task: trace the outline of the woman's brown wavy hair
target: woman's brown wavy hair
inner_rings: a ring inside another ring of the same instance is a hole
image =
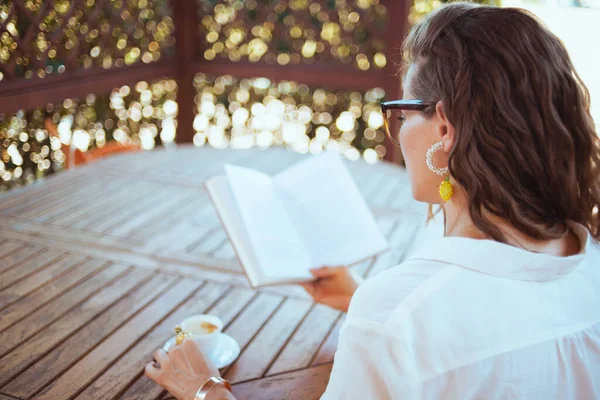
[[[412,29],[403,46],[403,59],[399,74],[413,64],[416,70],[412,75],[411,86],[414,97],[429,102],[441,101],[447,116],[457,132],[454,146],[449,155],[449,172],[466,192],[470,216],[475,226],[491,239],[507,244],[506,236],[483,214],[483,210],[505,219],[526,235],[537,240],[549,240],[563,236],[566,219],[571,219],[587,227],[594,238],[600,241],[600,141],[591,118],[589,92],[576,72],[563,43],[533,16],[522,9],[481,6],[469,3],[452,3],[432,12]]]

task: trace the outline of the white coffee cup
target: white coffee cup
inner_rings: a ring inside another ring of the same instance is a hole
[[[202,314],[191,316],[183,320],[180,325],[183,331],[188,333],[191,337],[198,345],[201,351],[202,351],[206,354],[216,347],[219,334],[223,328],[223,321],[214,315]],[[214,331],[209,332],[201,326],[204,321],[217,327]]]

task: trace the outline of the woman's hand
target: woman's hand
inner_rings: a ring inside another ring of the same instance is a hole
[[[193,340],[189,339],[185,339],[182,343],[171,348],[168,354],[162,349],[157,350],[154,355],[156,362],[151,362],[146,365],[145,372],[148,377],[170,392],[175,397],[179,400],[193,400],[200,386],[204,384],[209,377],[220,377],[219,371],[201,352]]]
[[[316,281],[301,284],[316,302],[327,305],[331,307],[342,311],[347,312],[350,301],[353,294],[362,280],[358,275],[350,271],[347,267],[341,266],[335,267],[323,267],[311,270],[311,272],[317,279]]]

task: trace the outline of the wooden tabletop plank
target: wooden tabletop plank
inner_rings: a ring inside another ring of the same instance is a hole
[[[20,400],[20,399],[13,397],[0,393],[0,400]]]
[[[307,400],[318,400],[324,392],[328,383],[331,371],[331,364],[326,364],[320,366],[282,374],[269,377],[256,381],[252,381],[238,384],[233,386],[233,393],[237,400],[253,400],[257,399],[266,400],[298,399]]]
[[[118,396],[119,400],[147,400],[160,399],[166,391],[142,373],[135,381],[124,393]]]
[[[8,192],[0,195],[0,208],[2,215],[8,209],[16,204],[25,205],[38,201],[43,200],[45,196],[51,196],[52,192],[47,190],[48,184],[52,184],[55,188],[64,187],[75,186],[82,182],[87,181],[85,176],[74,171],[70,171],[70,173],[56,174],[41,181],[34,185]]]
[[[209,311],[211,314],[215,315],[223,320],[226,330],[230,324],[241,312],[257,294],[258,293],[250,289],[238,287],[234,287],[219,300]],[[227,333],[229,333],[228,329]]]
[[[146,248],[158,252],[170,251],[177,252],[189,252],[188,247],[195,246],[210,235],[210,231],[216,231],[218,228],[216,218],[204,218],[199,220],[192,218],[188,218],[178,221],[173,221],[172,225],[166,228],[165,231],[158,233],[147,241]]]
[[[239,345],[243,352],[245,348],[268,320],[281,305],[283,302],[283,297],[265,293],[259,293],[223,332],[234,338]],[[225,369],[225,374],[230,369],[234,369],[235,363],[233,366]]]
[[[157,151],[122,155],[57,175],[47,181],[0,197],[0,230],[0,316],[0,364],[0,382],[7,381],[0,391],[4,396],[53,398],[143,399],[162,398],[165,392],[144,376],[141,370],[153,352],[171,333],[172,326],[192,312],[207,312],[223,318],[226,333],[236,338],[243,352],[232,367],[221,372],[236,384],[235,389],[239,399],[319,398],[325,387],[344,318],[338,312],[313,303],[299,285],[281,285],[255,290],[248,288],[235,255],[203,186],[205,180],[223,172],[224,162],[257,169],[272,176],[307,157],[280,149],[235,151],[182,146],[173,151]],[[404,258],[419,227],[417,217],[422,211],[412,199],[406,173],[393,165],[344,161],[375,215],[393,250],[351,268],[367,277],[391,267]],[[128,280],[124,275],[96,287],[88,283],[111,268],[101,260],[124,261],[144,269],[143,276]],[[66,258],[41,261],[45,255],[58,257],[67,252]],[[23,339],[2,341],[9,334]],[[85,293],[73,294],[83,286]]]
[[[381,255],[379,259],[370,268],[366,273],[366,277],[370,277],[374,276],[383,270],[395,267],[402,262],[414,239],[418,234],[417,226],[413,221],[407,220],[399,220],[389,240],[391,247],[391,251]]]
[[[106,229],[119,223],[136,214],[141,210],[152,205],[152,204],[161,202],[169,197],[169,192],[164,188],[160,188],[144,182],[141,189],[124,192],[129,195],[119,203],[109,203],[108,207],[98,215],[101,218],[95,218],[74,224],[73,227],[96,232],[102,232]]]
[[[76,267],[53,281],[51,285],[40,287],[25,297],[0,311],[0,332],[4,330],[17,321],[32,313],[63,293],[69,290],[80,282],[94,275],[108,265],[104,262],[96,260],[88,260],[83,256],[73,255],[70,259]]]
[[[49,218],[43,222],[64,226],[68,226],[75,221],[78,221],[82,219],[87,215],[94,215],[102,210],[102,206],[105,199],[115,199],[119,194],[123,192],[125,188],[131,185],[130,180],[117,177],[105,186],[100,194],[88,200],[84,200],[80,202],[71,209],[62,210],[57,214],[49,213]]]
[[[43,251],[45,249],[41,246],[32,244],[27,244],[27,245],[10,254],[2,259],[2,263],[0,263],[0,272],[8,270],[15,267],[24,261],[35,256]]]
[[[23,398],[29,398],[36,393],[71,366],[83,355],[91,350],[106,337],[141,310],[148,304],[174,285],[176,278],[162,275],[155,275],[149,281],[145,282],[137,289],[129,293],[78,332],[62,342],[50,352],[0,390],[6,393]]]
[[[180,191],[180,192],[172,194],[165,200],[151,207],[148,207],[135,215],[135,217],[131,218],[124,222],[111,227],[103,232],[117,236],[126,236],[142,226],[149,221],[156,218],[161,218],[162,214],[178,208],[192,201],[198,194],[188,191]]]
[[[222,295],[206,312],[221,318],[226,328],[231,323],[257,293],[249,289],[237,287],[233,287]],[[152,399],[153,395],[160,392],[160,390],[155,383],[151,381],[142,374],[135,382],[120,398],[122,400],[143,400]],[[152,396],[148,395],[152,392]]]
[[[319,304],[315,304],[286,345],[273,364],[266,373],[267,376],[303,368],[308,367],[310,363],[339,317],[340,312],[329,307]]]
[[[232,245],[230,241],[226,238],[222,243],[220,247],[212,253],[212,256],[218,259],[233,260],[237,259],[236,258],[236,254]]]
[[[219,224],[215,229],[205,236],[203,241],[195,248],[191,252],[192,254],[197,253],[210,255],[210,253],[216,249],[226,238],[226,234],[224,230]]]
[[[106,214],[104,219],[90,227],[85,228],[95,232],[111,234],[112,230],[117,228],[152,210],[156,207],[161,207],[162,204],[170,202],[174,197],[179,198],[183,192],[179,190],[177,194],[173,194],[171,188],[165,188],[155,187],[143,197],[131,202],[124,204],[118,209]]]
[[[325,363],[329,363],[333,361],[334,355],[337,348],[339,333],[345,319],[345,314],[342,314],[338,319],[314,358],[311,363],[311,366],[315,366],[320,365]]]
[[[198,211],[199,206],[196,202],[192,202],[177,209],[172,209],[165,215],[161,216],[161,218],[156,218],[146,223],[144,226],[134,230],[131,235],[141,240],[150,240],[162,232],[169,231],[174,227],[184,222],[193,220],[195,215]],[[195,200],[199,202],[200,198]]]
[[[84,301],[125,272],[125,269],[119,265],[111,265],[84,282],[80,285],[71,289],[52,301],[41,307],[23,319],[0,334],[0,356],[2,356],[19,344],[26,340],[48,325],[81,302]]]
[[[60,343],[72,333],[87,324],[90,320],[131,291],[147,281],[150,277],[150,271],[135,269],[130,269],[96,293],[48,326],[31,337],[0,360],[0,385],[4,384]]]
[[[152,360],[152,355],[156,349],[161,347],[163,343],[173,335],[173,328],[189,315],[202,314],[227,290],[227,285],[208,283],[190,299],[165,320],[163,321],[106,371],[80,394],[76,399],[83,400],[110,399],[114,398],[125,390],[136,380],[146,364]],[[156,385],[150,393],[146,392],[148,398],[158,397],[164,389]]]
[[[99,189],[103,186],[103,182],[91,182],[90,184],[82,185],[69,190],[53,190],[51,195],[40,204],[26,206],[18,210],[11,212],[11,215],[26,219],[34,219],[45,213],[57,208],[61,209],[71,201],[89,192],[93,192]]]
[[[55,190],[50,191],[46,190],[41,191],[37,196],[33,196],[29,192],[27,196],[23,193],[18,201],[12,201],[2,202],[2,214],[16,216],[27,210],[31,211],[43,208],[46,204],[51,203],[56,199],[56,194],[66,190],[65,186],[59,185],[55,186]],[[76,186],[74,185],[68,188],[77,188],[83,186],[88,186],[92,183],[88,182],[86,185]]]
[[[151,189],[146,182],[134,181],[129,181],[128,190],[123,190],[118,192],[113,196],[109,198],[100,198],[90,207],[86,211],[86,213],[80,216],[66,216],[61,223],[62,226],[69,226],[75,229],[88,229],[95,224],[103,220],[107,215],[111,215],[116,211],[124,208],[129,202],[133,202],[138,199],[150,193]]]
[[[46,268],[40,270],[16,283],[14,283],[0,292],[0,309],[1,309],[38,288],[49,283],[55,279],[76,266],[78,262],[82,262],[82,256],[66,254],[66,256],[54,261]]]
[[[2,260],[12,253],[18,250],[26,245],[24,242],[20,242],[8,240],[6,240],[1,243],[0,244],[0,259],[3,263],[6,261]]]
[[[96,377],[112,366],[116,360],[129,352],[126,351],[166,316],[197,291],[202,283],[187,280],[179,282],[134,317],[115,331],[98,346],[63,373],[60,377],[45,388],[35,399],[43,400],[65,399],[75,395],[88,386]]]
[[[235,383],[251,379],[262,377],[279,352],[285,345],[310,308],[312,303],[306,301],[288,298],[262,328],[257,335],[241,354],[239,358],[227,372],[225,378]]]
[[[61,259],[66,257],[67,253],[61,251],[51,250],[48,250],[38,253],[32,258],[30,258],[16,267],[0,272],[0,290],[4,289],[18,281],[45,268],[57,262]],[[2,307],[1,302],[0,307]]]
[[[99,198],[110,198],[113,194],[122,189],[126,183],[126,179],[116,177],[104,182],[100,186],[96,186],[93,190],[86,190],[81,196],[73,196],[67,192],[63,197],[63,201],[56,206],[33,218],[37,222],[53,223],[66,215],[71,215],[77,213],[85,213],[85,208],[94,203]],[[85,188],[87,186],[81,185]]]

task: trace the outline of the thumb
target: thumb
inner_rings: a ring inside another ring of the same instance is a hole
[[[323,267],[311,269],[310,271],[312,275],[318,278],[324,278],[333,276],[338,273],[340,267],[335,267],[323,266]]]

